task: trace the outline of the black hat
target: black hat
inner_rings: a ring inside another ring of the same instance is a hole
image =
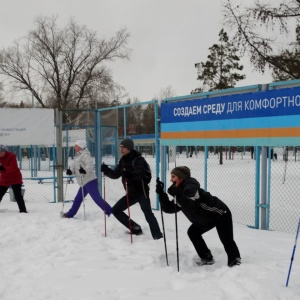
[[[125,147],[126,148],[130,151],[132,151],[134,147],[134,143],[132,139],[125,139],[121,141],[120,145]]]
[[[185,166],[178,166],[180,167],[175,167],[171,172],[171,174],[173,174],[184,180],[191,177],[191,173],[189,168]]]

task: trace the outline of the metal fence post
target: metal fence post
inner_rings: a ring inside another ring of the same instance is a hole
[[[56,161],[57,177],[57,181],[56,183],[54,179],[54,185],[57,184],[57,201],[62,203],[63,199],[63,173],[62,152],[62,111],[56,109],[56,128],[57,126],[56,135]]]

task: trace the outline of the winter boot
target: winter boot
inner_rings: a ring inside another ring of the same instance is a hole
[[[230,268],[236,266],[240,265],[241,263],[241,258],[238,257],[236,258],[229,263],[228,264],[228,265]]]
[[[163,238],[163,234],[161,233],[158,234],[153,236],[153,239],[156,240]]]
[[[131,227],[133,228],[131,229],[132,233],[132,234],[137,235],[142,235],[143,233],[143,232],[140,226],[136,225]]]
[[[198,266],[211,265],[215,263],[213,262],[215,262],[211,253],[212,252],[208,252],[208,253],[203,254],[201,258],[196,260],[195,261]]]

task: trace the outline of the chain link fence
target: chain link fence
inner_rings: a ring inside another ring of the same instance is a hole
[[[17,157],[19,167],[23,177],[23,191],[26,202],[33,203],[42,203],[55,202],[55,188],[56,184],[55,179],[56,179],[55,168],[55,147],[33,146],[9,146],[8,150],[14,153]],[[8,192],[1,201],[1,206],[10,205],[15,201],[11,193]]]
[[[270,160],[271,164],[270,175],[270,229],[273,230],[295,232],[300,214],[300,191],[299,187],[300,175],[300,164],[299,147],[282,147],[280,148],[274,148],[274,153]]]
[[[170,171],[176,166],[184,165],[190,167],[192,176],[200,182],[201,187],[220,199],[227,204],[233,213],[234,221],[243,224],[254,226],[255,202],[255,160],[251,159],[250,147],[236,148],[224,148],[221,153],[220,147],[208,147],[207,159],[205,155],[204,147],[183,147],[177,146],[177,152],[176,159],[173,163],[168,165],[168,170],[167,181],[170,177]],[[222,165],[219,158],[222,157]],[[207,169],[207,174],[204,170]],[[191,148],[195,150],[190,151]]]
[[[87,111],[69,110],[63,112],[63,166],[64,170],[63,189],[64,200],[68,203],[72,201],[78,189],[75,179],[65,173],[75,154],[74,145],[76,140],[83,139],[87,141],[88,147],[95,161],[95,170],[100,191],[106,195],[106,200],[111,206],[119,199],[120,191],[124,191],[121,183],[121,179],[115,180],[103,177],[100,169],[102,161],[113,168],[120,160],[119,142],[124,138],[133,138],[136,150],[140,151],[151,166],[153,179],[150,185],[150,196],[153,209],[159,209],[155,191],[155,180],[157,175],[165,176],[169,187],[170,172],[175,166],[186,165],[191,169],[192,174],[200,183],[202,187],[225,202],[230,207],[235,222],[255,228],[260,218],[260,206],[257,202],[259,185],[257,163],[258,157],[253,147],[221,147],[183,146],[167,147],[167,154],[164,158],[167,162],[166,174],[160,174],[162,160],[160,156],[163,152],[159,145],[159,130],[158,105],[155,101]],[[299,218],[300,210],[299,171],[300,147],[287,147],[272,148],[268,160],[268,186],[266,204],[268,211],[268,229],[286,232],[294,232]],[[18,163],[22,173],[25,193],[24,198],[30,212],[30,203],[52,203],[57,202],[57,192],[58,186],[56,170],[56,147],[32,146],[12,146],[8,149],[17,155]],[[6,207],[11,208],[16,205],[8,192],[1,201],[1,208]]]
[[[252,147],[222,147],[222,153],[219,147],[208,147],[207,159],[205,155],[204,147],[188,147],[176,146],[176,158],[167,164],[167,183],[169,181],[172,168],[184,165],[189,167],[193,176],[200,182],[201,187],[220,199],[227,204],[232,212],[234,222],[246,225],[250,227],[256,227],[256,219],[261,217],[256,215],[258,205],[256,202],[256,195],[257,191],[256,182],[258,174],[256,167],[257,161]],[[268,180],[269,188],[267,196],[267,204],[270,208],[269,212],[268,229],[273,230],[287,232],[295,232],[295,227],[298,223],[300,212],[300,193],[299,189],[300,169],[300,165],[298,147],[282,147],[272,149],[271,156],[268,160],[269,167],[268,174]]]
[[[145,157],[151,168],[153,178],[150,184],[150,196],[151,204],[154,209],[158,209],[158,203],[155,192],[155,177],[157,172],[158,146],[158,120],[157,115],[158,105],[156,100],[143,103],[139,103],[100,110],[99,115],[99,120],[101,127],[99,146],[100,163],[104,163],[114,168],[119,161],[121,154],[118,146],[122,139],[126,138],[130,138],[134,140],[135,148],[138,151]],[[104,194],[104,181],[105,179],[106,197],[108,202],[112,205],[119,199],[121,191],[125,192],[121,182],[121,178],[117,180],[113,180],[108,178],[103,178],[99,166],[98,171],[99,184]]]

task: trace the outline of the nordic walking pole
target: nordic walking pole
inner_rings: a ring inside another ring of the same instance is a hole
[[[165,231],[164,222],[163,213],[161,209],[161,216],[163,231],[164,240],[165,250],[166,260],[167,266],[169,266],[168,259],[167,247],[166,242],[166,238]]]
[[[104,203],[104,223],[105,237],[107,236],[106,227],[106,196],[105,181],[105,175],[103,175],[103,182],[104,194],[103,192],[104,199],[103,197]]]
[[[284,152],[285,166],[284,171],[283,182],[284,185],[286,177],[287,166],[288,156],[287,158],[288,153],[286,148]]]
[[[82,196],[82,200],[84,212],[84,220],[86,220],[85,205],[84,193],[83,186],[83,176],[81,173],[81,184]]]
[[[131,243],[133,243],[132,232],[131,223],[130,210],[129,199],[128,190],[127,179],[125,179],[126,190],[127,202],[128,211],[129,223],[129,227],[130,233]]]
[[[162,209],[160,209],[161,213],[161,217],[163,230],[163,234],[164,240],[165,250],[166,260],[167,266],[169,266],[168,259],[167,247],[166,242],[165,228],[164,223],[163,213]],[[160,184],[160,179],[158,176],[156,182],[158,184]],[[162,187],[164,187],[164,184],[162,183],[163,184]]]
[[[296,248],[298,236],[300,228],[300,217],[299,219],[298,226],[296,236],[294,245],[292,254],[291,259],[290,265],[289,268],[288,275],[286,283],[286,287],[288,286],[289,280],[290,275],[293,261]]]
[[[175,221],[176,237],[176,244],[177,260],[177,267],[179,273],[179,254],[178,239],[178,233],[177,218],[177,203],[176,196],[174,196],[175,210]]]
[[[64,208],[66,196],[67,189],[68,181],[66,181],[65,193],[64,194],[62,205],[62,214],[64,212]]]

